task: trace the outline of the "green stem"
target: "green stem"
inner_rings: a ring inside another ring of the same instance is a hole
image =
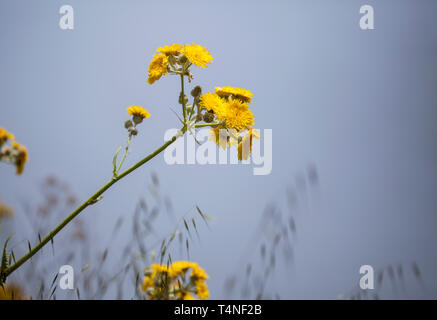
[[[187,122],[187,118],[186,105],[184,97],[184,75],[182,74],[180,75],[181,79],[181,88],[182,104],[184,120],[185,124]]]
[[[124,153],[119,165],[116,171],[116,174],[118,174],[118,173],[121,168],[123,163],[126,158],[128,151],[130,143],[132,136],[131,132],[128,137],[128,138]]]
[[[61,230],[82,211],[89,206],[97,202],[102,194],[114,184],[153,158],[164,150],[177,139],[177,136],[173,136],[170,140],[166,142],[160,147],[134,165],[127,169],[116,177],[114,177],[77,208],[53,230],[34,247],[14,264],[2,271],[0,276],[0,280],[4,279],[22,265],[33,256],[49,242],[53,239],[56,234]],[[186,125],[181,130],[184,134],[186,130]]]
[[[210,123],[196,124],[195,126],[196,128],[207,127],[209,126],[214,127],[220,124],[219,122],[213,122],[215,123]]]

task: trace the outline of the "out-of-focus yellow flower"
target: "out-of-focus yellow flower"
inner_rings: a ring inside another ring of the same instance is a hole
[[[253,139],[260,139],[260,137],[258,133],[255,129],[250,128],[248,131],[241,140],[238,145],[238,159],[241,160],[247,160],[249,157],[252,151]]]
[[[25,164],[27,161],[28,157],[28,153],[26,147],[22,145],[15,141],[12,141],[12,144],[13,148],[17,150],[18,152],[15,158],[15,162],[14,163],[16,168],[16,172],[17,174],[21,174],[23,172]]]
[[[196,264],[192,267],[191,277],[194,278],[204,280],[208,279],[210,277],[206,274],[205,270],[200,267]]]
[[[186,261],[176,261],[170,266],[155,264],[146,269],[144,281],[140,288],[147,295],[148,299],[156,300],[159,299],[172,299],[195,300],[195,297],[191,294],[194,293],[201,299],[206,299],[210,296],[205,281],[209,277],[206,273],[197,263]],[[187,273],[191,268],[191,274]]]
[[[127,107],[128,114],[132,116],[137,116],[143,119],[146,118],[150,117],[150,113],[145,109],[140,106],[134,105],[133,106]]]
[[[217,94],[221,97],[227,97],[231,96],[235,99],[238,99],[244,102],[249,103],[250,103],[253,96],[252,92],[243,88],[238,88],[227,86],[223,86],[225,87],[216,87],[215,90],[216,94]]]
[[[197,67],[205,68],[213,61],[213,57],[212,56],[207,49],[197,44],[193,43],[190,45],[184,45],[182,52],[192,64],[199,66]]]
[[[167,74],[168,72],[167,65],[168,67],[168,59],[166,55],[162,53],[155,53],[155,54],[149,66],[148,71],[148,76],[147,83],[152,84],[156,81],[160,79],[163,74]]]
[[[5,129],[1,127],[0,128],[0,146],[4,144],[7,140],[12,140],[14,139],[14,135],[13,134],[9,132]]]
[[[187,261],[177,261],[172,264],[169,269],[169,275],[173,277],[176,277],[180,275],[185,273],[188,270],[186,269],[192,268],[195,264],[191,262]]]
[[[3,218],[9,218],[14,216],[14,212],[13,208],[4,203],[0,201],[0,219]],[[0,289],[1,291],[1,287]]]
[[[164,54],[169,55],[178,55],[182,52],[183,46],[179,44],[173,44],[169,46],[167,45],[166,45],[162,47],[158,47],[157,51]]]
[[[192,293],[187,292],[186,291],[182,297],[183,300],[197,300],[190,294]]]
[[[208,299],[209,297],[209,291],[207,286],[204,280],[197,280],[195,281],[196,291],[196,295],[201,299]]]
[[[146,291],[149,288],[153,287],[153,282],[151,277],[150,276],[146,276],[144,279],[142,286],[141,284],[141,289],[142,291]]]
[[[0,287],[0,300],[26,300],[27,298],[24,292],[24,290],[18,285],[13,283],[9,285],[3,284],[4,289]]]

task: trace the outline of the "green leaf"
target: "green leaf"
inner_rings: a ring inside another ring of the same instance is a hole
[[[7,249],[7,245],[9,241],[15,234],[15,233],[13,234],[7,238],[4,244],[4,246],[3,251],[1,264],[0,271],[2,271],[6,269],[8,265],[8,260]]]

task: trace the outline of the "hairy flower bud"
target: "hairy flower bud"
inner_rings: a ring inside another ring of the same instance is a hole
[[[209,123],[213,121],[214,119],[214,113],[210,112],[206,112],[203,117],[203,120],[207,123]]]
[[[179,104],[186,104],[188,101],[188,97],[186,95],[182,95],[182,92],[179,97]]]
[[[193,88],[191,92],[191,95],[196,98],[197,97],[201,95],[202,91],[201,87],[199,86],[197,86]]]
[[[133,124],[131,120],[126,120],[124,124],[125,128],[128,129],[132,126],[133,126]]]

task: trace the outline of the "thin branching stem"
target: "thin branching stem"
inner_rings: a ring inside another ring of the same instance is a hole
[[[138,168],[152,159],[164,150],[178,138],[174,136],[153,152],[132,166],[113,178],[104,185],[87,200],[78,207],[69,215],[55,228],[27,253],[15,263],[4,270],[1,276],[4,279],[22,265],[40,250],[50,241],[54,238],[56,234],[60,231],[81,212],[86,208],[99,200],[102,194],[114,184]],[[185,133],[187,127],[184,127],[180,130]]]
[[[124,161],[125,160],[128,153],[129,148],[131,139],[132,137],[132,133],[130,133],[128,137],[127,144],[126,144],[124,153],[119,165],[116,172],[118,175],[118,173],[120,170]]]

